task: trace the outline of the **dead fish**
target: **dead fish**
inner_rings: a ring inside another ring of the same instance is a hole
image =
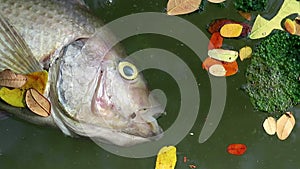
[[[58,127],[67,135],[94,137],[104,142],[121,146],[128,146],[160,138],[163,132],[159,126],[156,119],[164,110],[150,94],[141,74],[133,63],[124,59],[124,54],[115,48],[110,51],[108,44],[113,36],[109,31],[101,29],[102,24],[99,19],[91,15],[88,10],[79,1],[73,0],[62,1],[58,0],[0,0],[0,71],[10,69],[16,73],[25,74],[38,71],[47,70],[49,74],[47,89],[44,95],[51,102],[51,115],[46,118],[35,115],[25,108],[15,108],[0,101],[0,110],[36,124],[54,126]]]

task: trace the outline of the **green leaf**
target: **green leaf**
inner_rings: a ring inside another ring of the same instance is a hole
[[[282,5],[276,16],[274,16],[271,20],[267,20],[262,17],[263,16],[258,15],[253,26],[250,36],[251,39],[257,39],[262,38],[267,36],[275,29],[283,30],[283,28],[281,26],[281,21],[288,16],[292,14],[298,13],[299,15],[300,11],[300,2],[296,0],[285,0]]]

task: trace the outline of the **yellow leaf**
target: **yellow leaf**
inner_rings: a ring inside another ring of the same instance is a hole
[[[169,0],[167,6],[167,14],[170,15],[178,15],[187,14],[196,11],[199,7],[200,3],[201,5],[201,0]]]
[[[286,19],[284,23],[284,24],[286,31],[290,33],[291,34],[295,34],[296,32],[296,22],[295,22],[290,19]]]
[[[0,98],[8,104],[17,107],[25,107],[24,97],[25,95],[26,90],[31,89],[31,88],[35,89],[40,93],[44,93],[48,79],[48,74],[46,71],[42,71],[40,72],[34,72],[27,75],[26,76],[27,80],[25,84],[20,88],[16,89],[9,89],[5,87],[2,87],[0,90]]]
[[[243,28],[243,26],[239,24],[225,24],[225,25],[221,27],[220,32],[221,36],[222,36],[226,38],[232,38],[239,37],[241,35]]]
[[[246,47],[241,48],[239,52],[239,56],[242,62],[244,59],[250,58],[252,54],[252,48],[248,46],[244,46]]]
[[[295,119],[292,113],[290,112],[288,112],[284,114],[277,120],[277,135],[280,140],[285,140],[290,134],[295,125]]]
[[[208,50],[208,54],[210,58],[211,57],[218,60],[226,62],[234,62],[237,58],[238,57],[238,53],[237,51],[222,49],[210,49],[212,50]]]
[[[156,165],[155,169],[174,169],[176,164],[177,159],[176,152],[176,147],[172,146],[166,146],[162,148],[161,148],[157,156]]]

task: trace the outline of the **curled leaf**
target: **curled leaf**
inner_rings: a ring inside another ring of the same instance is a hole
[[[229,24],[226,24],[221,27],[220,32],[221,36],[225,37],[226,38],[235,38],[240,36],[242,32],[243,26],[239,24],[233,23]]]
[[[176,152],[176,147],[172,146],[166,146],[162,148],[161,148],[157,156],[156,162],[156,166],[155,169],[174,169],[176,164],[177,159]]]
[[[228,62],[233,62],[237,59],[238,55],[238,52],[232,50],[218,49],[212,49],[208,51],[208,55],[213,58],[221,61]]]
[[[247,150],[247,146],[244,144],[230,144],[229,146],[228,144],[227,151],[228,153],[234,155],[243,155],[246,151]]]
[[[276,124],[276,119],[272,117],[268,117],[268,119],[267,117],[263,123],[263,127],[267,134],[272,135],[274,135],[276,132],[276,127],[277,129]]]
[[[223,43],[223,38],[220,34],[219,32],[214,32],[216,33],[213,33],[210,39],[209,45],[208,46],[208,50],[221,48]]]
[[[178,15],[187,14],[196,11],[199,7],[201,3],[201,0],[169,0],[167,6],[167,14],[170,15]]]
[[[30,89],[28,90],[27,91],[25,97],[26,104],[29,109],[34,113],[43,117],[46,117],[50,115],[51,106],[50,103],[47,98],[46,98],[36,90],[34,89]]]
[[[246,46],[242,48],[239,50],[239,56],[242,62],[244,59],[250,58],[252,54],[252,48],[248,46]]]
[[[217,64],[210,66],[208,71],[209,71],[210,74],[217,77],[222,77],[226,75],[226,70],[223,65]]]
[[[12,71],[8,69],[6,69],[1,72],[0,73],[0,86],[3,86],[13,88],[19,88],[21,87],[26,83],[27,79],[25,75],[17,74]]]
[[[292,113],[290,112],[288,112],[284,114],[277,120],[277,130],[276,130],[278,138],[281,140],[285,140],[289,136],[295,125],[295,119]]]

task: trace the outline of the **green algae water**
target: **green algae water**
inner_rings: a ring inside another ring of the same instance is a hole
[[[197,81],[200,95],[200,103],[198,115],[195,123],[189,132],[177,146],[177,162],[176,169],[188,169],[190,165],[195,165],[199,169],[294,169],[300,167],[300,163],[298,159],[300,155],[300,140],[298,136],[300,132],[298,123],[287,140],[281,141],[275,136],[267,136],[261,125],[268,114],[254,110],[247,95],[240,87],[246,82],[244,74],[250,61],[246,60],[242,62],[238,59],[239,71],[236,75],[226,78],[227,89],[226,102],[222,118],[216,130],[210,138],[201,145],[198,141],[199,135],[207,117],[210,106],[211,92],[209,77],[206,71],[202,69],[199,57],[185,44],[172,38],[155,34],[142,34],[127,38],[121,42],[127,54],[148,48],[159,48],[172,52],[186,63],[191,70]],[[38,126],[13,118],[0,121],[0,169],[20,168],[25,169],[80,169],[84,168],[111,169],[154,169],[156,157],[138,158],[129,158],[116,155],[103,149],[88,138],[72,138],[64,136],[60,130]],[[143,12],[159,12],[164,13],[167,1],[155,0],[151,1],[133,0],[114,0],[105,2],[87,1],[92,11],[106,23],[127,15]],[[175,80],[165,72],[150,69],[143,72],[150,89],[159,88],[166,93],[167,100],[166,113],[158,121],[164,130],[171,126],[176,119],[180,105],[180,92]],[[209,38],[210,34],[206,30],[208,24],[214,19],[225,18],[246,22],[235,10],[232,1],[228,0],[224,5],[212,4],[205,1],[199,11],[186,15],[180,16],[198,27]],[[248,39],[225,39],[223,44],[237,50],[246,45],[254,47],[258,40],[252,41]],[[241,156],[229,155],[226,150],[227,146],[233,143],[242,143],[248,146],[245,154]],[[271,18],[276,12],[282,2],[278,0],[270,0],[267,9],[263,13],[267,18]],[[293,110],[296,121],[300,118],[300,106],[296,106]],[[188,161],[184,163],[183,158],[187,157]],[[208,44],[197,44],[201,46]]]

